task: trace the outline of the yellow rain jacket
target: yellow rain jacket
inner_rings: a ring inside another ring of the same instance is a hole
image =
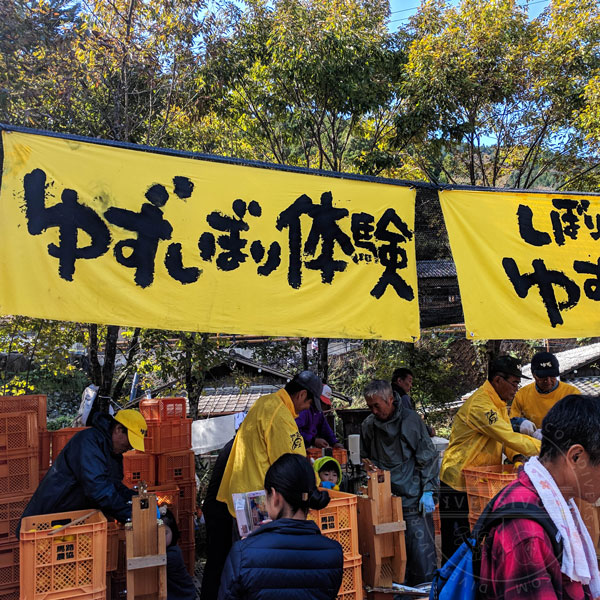
[[[533,422],[539,429],[543,419],[556,402],[566,396],[572,394],[580,394],[580,392],[576,387],[566,383],[559,382],[557,388],[551,392],[546,394],[537,391],[534,383],[529,384],[518,390],[516,394],[510,410],[510,417],[520,417],[525,418]]]
[[[216,499],[227,504],[230,514],[235,518],[235,512],[232,497],[232,493],[242,493],[263,489],[265,476],[268,469],[280,456],[286,453],[296,453],[306,456],[306,452],[303,439],[294,420],[297,416],[291,398],[283,388],[275,393],[260,397],[251,408],[237,433],[224,473]]]
[[[486,382],[470,396],[454,417],[449,445],[444,454],[439,478],[449,486],[460,491],[466,491],[462,469],[468,467],[502,464],[502,451],[511,459],[517,454],[530,456],[539,454],[541,442],[529,436],[514,432],[509,419],[507,405],[498,395],[490,382]]]

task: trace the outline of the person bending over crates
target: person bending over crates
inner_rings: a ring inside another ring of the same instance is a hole
[[[40,483],[27,506],[21,518],[29,516],[98,508],[108,517],[114,518],[123,523],[132,517],[131,499],[135,492],[123,484],[123,461],[122,454],[133,448],[144,452],[144,438],[147,428],[145,419],[137,410],[125,409],[117,412],[113,417],[104,413],[95,413],[92,418],[92,426],[76,434],[65,446]]]
[[[442,545],[442,565],[448,560],[462,543],[465,535],[469,533],[469,509],[465,480],[462,470],[469,467],[501,465],[503,452],[513,462],[524,461],[526,457],[537,455],[540,449],[540,441],[524,434],[514,432],[509,418],[507,405],[512,401],[518,388],[522,375],[519,360],[507,355],[496,357],[491,364],[487,381],[469,397],[456,414],[453,421],[449,444],[444,454],[440,474],[440,514]]]
[[[407,558],[405,583],[410,586],[431,581],[436,567],[436,555],[432,514],[435,509],[434,495],[438,487],[438,454],[432,442],[425,424],[416,412],[404,406],[394,398],[391,383],[381,380],[375,380],[366,386],[364,394],[368,406],[372,413],[361,424],[361,456],[371,460],[380,468],[390,471],[392,493],[402,498],[403,515],[406,525],[405,537]]]

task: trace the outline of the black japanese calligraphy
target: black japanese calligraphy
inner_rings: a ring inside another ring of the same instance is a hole
[[[172,177],[172,185],[155,182],[145,188],[138,210],[108,205],[102,201],[103,212],[99,213],[80,202],[76,190],[62,190],[60,203],[46,207],[47,182],[45,173],[37,168],[23,178],[28,233],[38,235],[51,228],[58,228],[59,244],[48,244],[48,254],[59,259],[58,273],[61,278],[72,282],[78,259],[94,259],[106,254],[112,245],[112,253],[117,263],[133,271],[133,281],[140,288],[149,288],[155,280],[155,269],[162,264],[171,278],[184,286],[198,282],[204,270],[192,264],[196,260],[213,263],[218,270],[228,272],[251,266],[260,277],[268,277],[280,267],[283,259],[280,242],[253,234],[254,225],[265,218],[259,201],[238,198],[232,201],[231,211],[213,210],[205,216],[207,230],[198,232],[197,249],[189,256],[167,216],[176,199],[186,202],[194,196],[194,183],[188,178],[180,175]],[[293,203],[279,213],[270,224],[279,232],[287,230],[288,269],[287,280],[290,287],[298,290],[303,284],[303,270],[318,271],[322,283],[330,286],[338,275],[345,272],[350,262],[380,265],[383,269],[373,281],[370,293],[376,299],[382,298],[389,288],[401,299],[414,300],[414,290],[399,273],[409,265],[407,246],[413,237],[413,232],[393,208],[387,208],[379,218],[365,212],[350,213],[348,209],[336,205],[331,190],[321,194],[318,203],[306,194],[300,194]],[[82,232],[90,240],[88,245],[79,245]],[[349,226],[351,236],[344,230]]]
[[[526,298],[531,287],[537,286],[540,296],[545,307],[552,326],[563,324],[561,311],[573,308],[580,299],[580,290],[577,284],[560,271],[548,269],[542,259],[532,260],[533,273],[521,274],[515,260],[511,258],[503,258],[502,263],[506,273],[519,297]],[[558,301],[555,288],[562,288],[566,295],[566,300]]]
[[[59,260],[59,276],[68,281],[73,281],[76,260],[97,258],[107,252],[111,239],[109,229],[100,217],[90,208],[78,202],[78,194],[75,190],[65,189],[61,195],[61,203],[49,207],[45,207],[46,187],[46,173],[39,168],[24,176],[24,193],[28,231],[32,235],[38,235],[50,228],[57,227],[59,231],[59,246],[52,243],[48,245],[48,253]],[[78,246],[80,231],[86,233],[91,240],[88,246]]]

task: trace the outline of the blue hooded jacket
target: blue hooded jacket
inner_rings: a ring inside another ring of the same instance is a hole
[[[76,434],[66,445],[39,485],[21,517],[98,508],[107,516],[123,522],[131,518],[131,506],[130,501],[135,492],[123,485],[123,460],[121,455],[112,453],[112,438],[110,432],[112,417],[103,413],[97,413],[93,419],[92,426]]]
[[[266,524],[250,534],[247,538],[235,544],[230,552],[223,572],[219,593],[219,600],[247,599],[254,600],[332,600],[337,597],[342,580],[343,568],[343,552],[339,543],[323,536],[314,521],[283,518]]]

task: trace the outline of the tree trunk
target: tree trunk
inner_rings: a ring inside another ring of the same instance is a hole
[[[131,371],[130,367],[139,349],[139,338],[141,330],[140,328],[136,328],[132,336],[128,349],[126,360],[126,365],[117,379],[112,395],[112,398],[115,402],[120,397],[126,380]]]
[[[308,351],[307,349],[309,341],[309,338],[305,337],[301,338],[300,345],[301,343],[301,348],[302,360],[303,370],[308,370],[309,366],[308,355]]]
[[[99,362],[98,355],[99,344],[98,337],[98,326],[95,324],[89,324],[89,342],[88,349],[89,371],[89,375],[94,385],[100,386],[102,381],[102,375],[101,366]]]
[[[98,392],[99,409],[103,412],[108,412],[109,402],[111,395],[112,385],[114,377],[118,337],[121,326],[115,326],[109,325],[107,329],[104,351],[104,362],[102,368],[102,380]]]
[[[317,365],[318,374],[321,378],[324,383],[327,381],[328,375],[328,349],[329,339],[325,338],[318,338],[318,367]]]

